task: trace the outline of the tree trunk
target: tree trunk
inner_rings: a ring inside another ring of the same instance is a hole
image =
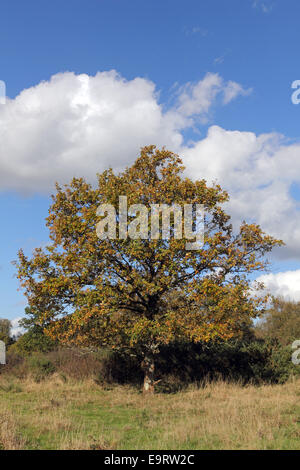
[[[153,394],[154,392],[154,384],[155,386],[154,375],[155,367],[153,358],[150,356],[145,356],[143,361],[142,362],[141,366],[144,372],[144,378],[143,393],[146,394]]]

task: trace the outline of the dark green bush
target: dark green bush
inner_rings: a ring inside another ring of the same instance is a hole
[[[204,381],[219,379],[238,381],[243,384],[252,383],[257,384],[268,383],[272,384],[283,383],[293,374],[300,374],[300,366],[293,365],[291,358],[291,348],[281,346],[277,340],[257,340],[231,341],[206,344],[195,344],[177,343],[162,347],[160,353],[156,358],[156,379],[161,381],[157,384],[157,392],[172,393],[180,390],[191,383],[200,383]],[[68,377],[80,380],[90,377],[96,378],[97,382],[103,384],[107,383],[132,384],[140,386],[143,380],[143,373],[140,366],[141,358],[133,355],[124,355],[104,349],[97,352],[90,352],[76,348],[70,349],[62,348],[45,353],[34,353],[28,356],[17,355],[10,350],[7,357],[8,361],[5,371],[19,377],[25,377],[30,374],[39,381],[56,371]]]
[[[291,360],[291,349],[283,347],[276,341],[254,340],[247,342],[233,340],[226,342],[212,343],[207,345],[201,344],[174,344],[162,349],[159,361],[157,367],[157,372],[163,376],[170,373],[180,378],[184,383],[197,382],[208,379],[210,380],[219,379],[239,381],[245,384],[250,382],[255,384],[268,383],[283,383],[288,379],[290,375],[298,373],[298,367],[294,366]]]
[[[291,349],[280,345],[276,340],[251,340],[245,341],[232,340],[232,341],[207,344],[195,344],[177,343],[162,347],[160,353],[156,358],[156,378],[160,381],[156,387],[158,391],[171,393],[179,390],[191,383],[219,379],[238,381],[243,384],[252,383],[257,384],[268,383],[272,384],[283,383],[292,375],[300,372],[300,366],[294,366],[291,360]],[[100,368],[98,374],[98,382],[110,382],[140,384],[144,378],[140,366],[141,358],[118,353],[106,351],[99,353]]]

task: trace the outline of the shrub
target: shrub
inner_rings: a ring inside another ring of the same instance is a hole
[[[250,382],[258,384],[263,383],[283,383],[289,378],[291,374],[298,374],[297,366],[294,366],[291,360],[291,352],[290,348],[284,348],[276,341],[255,340],[251,341],[247,341],[231,340],[233,341],[211,343],[207,345],[203,344],[174,344],[161,351],[161,359],[157,369],[157,375],[163,377],[171,374],[179,377],[182,382],[187,384],[193,382],[223,378],[225,380],[232,380],[241,382],[245,384]]]
[[[266,383],[283,383],[293,374],[300,373],[300,366],[295,366],[291,360],[291,348],[281,346],[277,340],[236,340],[206,344],[175,343],[161,348],[160,358],[156,368],[156,379],[161,381],[157,384],[157,392],[172,393],[180,390],[191,383],[198,383],[210,380],[220,379],[237,381],[244,384],[249,383],[259,384]],[[38,382],[56,371],[64,376],[79,380],[94,377],[99,384],[112,383],[140,385],[144,381],[140,366],[141,357],[125,355],[105,349],[93,352],[76,348],[62,348],[45,353],[33,353],[29,356],[19,356],[10,349],[7,356],[8,365],[1,371],[22,378],[32,374]]]
[[[40,326],[36,325],[30,329],[15,342],[10,348],[10,350],[18,354],[26,356],[31,354],[35,352],[45,353],[54,350],[57,346],[55,342],[50,338],[43,333],[43,330]]]
[[[51,361],[46,357],[37,355],[32,355],[28,360],[29,369],[33,376],[35,381],[39,382],[55,372],[55,367]]]

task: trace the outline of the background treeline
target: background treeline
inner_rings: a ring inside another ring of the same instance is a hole
[[[161,347],[161,351],[156,369],[156,375],[158,380],[157,391],[168,392],[175,392],[194,382],[221,379],[238,381],[243,384],[250,383],[260,384],[265,383],[284,383],[293,375],[299,374],[300,366],[295,366],[291,360],[291,345],[293,341],[300,338],[300,303],[286,301],[280,298],[274,299],[272,305],[263,318],[254,325],[245,325],[239,336],[227,341],[194,344],[183,342]],[[78,348],[63,348],[43,334],[43,328],[35,322],[35,316],[27,309],[27,317],[22,324],[28,331],[17,339],[11,337],[9,320],[0,320],[0,339],[6,342],[8,350],[6,367],[2,367],[2,372],[25,378],[30,375],[38,382],[56,371],[63,379],[73,378],[79,380],[91,378],[102,384],[127,383],[139,386],[143,380],[139,356],[101,349],[97,351],[82,350]]]

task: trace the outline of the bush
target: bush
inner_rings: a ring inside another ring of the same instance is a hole
[[[251,383],[257,384],[268,383],[272,384],[283,383],[292,375],[300,372],[300,368],[294,365],[291,360],[291,349],[280,345],[276,340],[239,340],[206,344],[198,344],[176,343],[163,347],[156,359],[156,379],[160,380],[156,387],[157,391],[172,393],[180,390],[190,383],[220,379],[238,381],[244,384]],[[140,367],[141,358],[103,350],[96,354],[99,362],[97,376],[99,383],[129,383],[137,385],[143,382],[143,374]]]
[[[25,356],[30,355],[35,352],[46,353],[51,351],[55,349],[57,345],[52,339],[48,337],[43,333],[43,329],[37,325],[30,329],[24,334],[10,347],[10,351],[14,352],[20,355],[24,355]]]
[[[0,332],[0,340],[4,342],[6,346],[7,347],[13,344],[14,343],[14,339],[2,332]]]
[[[182,382],[187,383],[218,379],[239,381],[245,384],[250,382],[255,384],[268,383],[283,383],[289,378],[291,374],[296,374],[298,370],[291,360],[291,352],[290,348],[284,348],[276,341],[271,341],[257,340],[246,342],[235,340],[231,340],[233,341],[213,343],[207,345],[201,344],[175,344],[165,348],[161,352],[161,357],[156,371],[164,377],[170,373],[180,378]]]
[[[129,383],[136,385],[141,384],[143,379],[143,373],[140,366],[140,361],[137,356],[122,354],[118,352],[106,350],[98,352],[98,357],[101,364],[101,369],[99,370],[98,377],[99,382],[114,383],[124,384]]]
[[[55,372],[55,367],[53,364],[47,357],[34,355],[35,356],[31,356],[28,360],[29,369],[33,376],[35,381],[39,382]]]
[[[258,384],[267,383],[283,383],[293,374],[300,373],[300,366],[295,366],[291,360],[291,348],[281,346],[277,340],[258,340],[236,340],[206,344],[196,344],[176,343],[163,347],[156,360],[156,379],[160,380],[156,388],[158,392],[172,393],[180,390],[192,382],[197,383],[219,379],[238,381],[243,384],[250,383]],[[140,385],[143,380],[143,375],[140,365],[141,359],[137,356],[125,355],[105,349],[93,352],[76,348],[62,348],[45,353],[33,353],[29,356],[21,356],[12,351],[12,346],[7,355],[7,366],[3,368],[2,373],[12,374],[20,378],[33,375],[36,381],[40,381],[56,371],[64,376],[79,380],[94,378],[99,384],[112,383]]]

